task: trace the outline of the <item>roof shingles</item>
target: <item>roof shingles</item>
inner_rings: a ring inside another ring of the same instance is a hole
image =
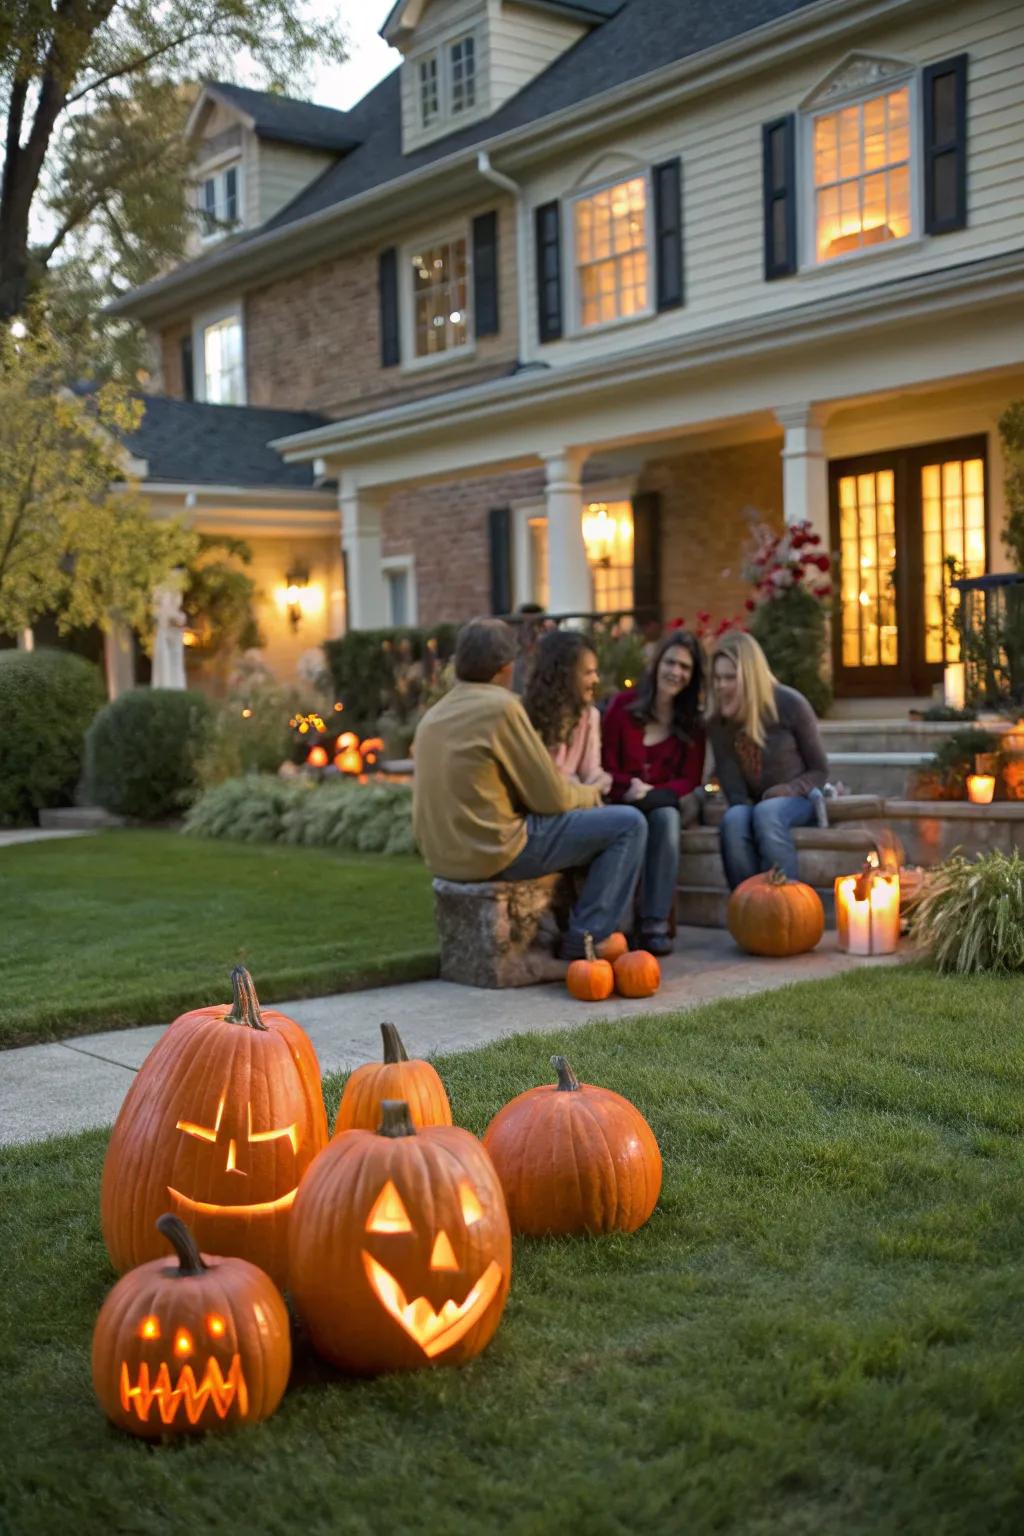
[[[189,485],[258,486],[271,489],[313,490],[312,466],[287,464],[267,445],[273,439],[323,426],[328,418],[315,413],[175,400],[161,396],[143,396],[145,414],[138,430],[125,438],[125,445],[136,458],[147,461],[146,481]]]

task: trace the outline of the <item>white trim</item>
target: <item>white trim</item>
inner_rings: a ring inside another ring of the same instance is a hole
[[[912,63],[903,71],[863,92],[846,94],[840,99],[799,111],[797,119],[798,147],[798,224],[803,230],[800,244],[798,272],[829,271],[879,257],[885,252],[905,250],[923,242],[923,186],[919,88],[921,72]],[[817,253],[817,211],[813,156],[813,126],[818,118],[837,114],[842,108],[862,104],[904,86],[908,86],[908,124],[909,130],[908,165],[910,229],[906,236],[874,246],[863,247],[835,257],[819,259]]]
[[[415,557],[411,554],[384,556],[380,562],[380,569],[384,582],[388,608],[388,622],[391,627],[397,627],[392,605],[393,590],[389,577],[393,574],[406,574],[406,586],[407,614],[404,627],[414,627],[418,622],[418,597],[415,572]]]
[[[205,345],[205,336],[208,329],[227,320],[237,320],[241,335],[241,398],[231,404],[243,405],[247,404],[247,352],[243,299],[238,297],[197,313],[193,318],[192,326],[193,346],[193,390],[195,400],[207,402],[207,383]]]
[[[518,608],[522,603],[534,601],[533,580],[529,526],[530,519],[547,517],[546,499],[512,502],[512,585],[513,607]]]
[[[480,64],[483,53],[481,42],[482,27],[479,20],[468,24],[466,18],[461,18],[434,33],[421,49],[408,55],[402,67],[411,71],[413,87],[417,146],[454,129],[478,119],[485,104],[482,86],[484,79]],[[451,56],[452,48],[468,39],[472,39],[474,64],[473,79],[474,101],[457,112],[453,109],[453,64]],[[423,117],[420,67],[433,57],[437,64],[437,112],[428,121]]]
[[[566,338],[589,336],[647,320],[657,313],[654,292],[656,284],[653,212],[653,181],[651,163],[638,163],[635,170],[625,175],[618,174],[577,190],[562,200],[566,211],[567,237],[564,242],[563,261],[563,277],[567,303]],[[644,229],[648,305],[630,315],[618,315],[610,320],[584,326],[581,319],[581,296],[576,255],[575,218],[576,205],[604,191],[609,191],[641,176],[645,182]]]
[[[244,227],[244,201],[245,195],[243,157],[236,146],[223,156],[218,156],[211,165],[196,170],[196,219],[201,243],[205,248],[221,241]],[[214,184],[215,202],[213,216],[220,226],[210,230],[205,227],[205,184],[211,180]],[[227,175],[233,169],[236,173],[236,216],[229,224],[227,217]]]
[[[472,230],[469,221],[460,221],[433,230],[422,238],[405,242],[399,249],[399,298],[402,371],[417,372],[472,357],[476,351]],[[466,343],[431,354],[416,355],[415,286],[412,277],[412,254],[430,246],[460,241],[466,244]]]

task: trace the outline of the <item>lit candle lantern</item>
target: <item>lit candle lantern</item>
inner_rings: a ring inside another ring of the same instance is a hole
[[[348,747],[334,758],[334,764],[341,772],[353,775],[361,775],[363,768],[363,760],[358,747]]]
[[[974,773],[967,776],[966,784],[968,799],[972,804],[986,805],[992,802],[994,795],[996,783],[995,775]]]
[[[859,955],[876,955],[893,953],[898,947],[900,928],[900,884],[898,875],[867,867],[859,874],[837,878],[835,885],[835,897],[837,932],[837,946],[841,951]]]
[[[306,760],[308,765],[314,768],[319,769],[325,767],[328,761],[328,755],[325,749],[319,745],[315,745],[309,752]]]

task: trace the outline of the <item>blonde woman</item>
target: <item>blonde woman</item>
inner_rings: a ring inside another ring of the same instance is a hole
[[[816,820],[810,793],[825,786],[829,770],[814,712],[803,694],[776,681],[758,642],[747,633],[731,630],[716,640],[711,659],[711,706],[707,727],[718,779],[729,806],[720,828],[722,857],[729,885],[733,889],[748,877],[775,866],[794,879],[798,876],[793,830]]]

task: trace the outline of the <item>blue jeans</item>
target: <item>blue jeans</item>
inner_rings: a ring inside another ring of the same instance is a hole
[[[582,952],[582,934],[590,932],[596,943],[625,925],[643,862],[647,841],[647,825],[642,814],[632,807],[616,805],[573,811],[551,816],[527,815],[527,842],[518,857],[494,878],[505,880],[532,879],[549,873],[587,866],[584,888],[571,913],[567,949]]]
[[[662,807],[651,812],[647,819],[648,837],[642,887],[641,916],[643,927],[652,932],[667,933],[669,916],[673,908],[678,880],[680,853],[681,820],[679,811],[670,807]]]
[[[781,796],[761,801],[757,805],[739,804],[728,807],[720,827],[721,852],[727,880],[733,890],[744,880],[762,871],[777,867],[790,879],[798,879],[797,855],[792,836],[793,829],[811,824],[816,818],[812,802],[805,796]]]

